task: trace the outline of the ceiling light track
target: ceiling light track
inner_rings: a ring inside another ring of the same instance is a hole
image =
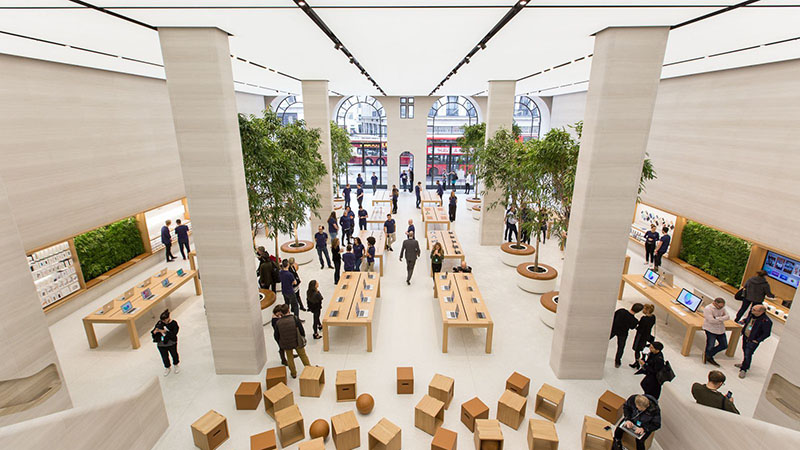
[[[700,16],[672,26],[669,28],[672,30],[704,20],[736,9],[750,5],[760,0],[747,0],[740,3]]]

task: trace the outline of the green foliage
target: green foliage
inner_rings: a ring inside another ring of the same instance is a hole
[[[332,172],[333,184],[337,187],[336,192],[338,196],[338,181],[342,175],[346,173],[348,164],[352,156],[351,144],[349,136],[347,132],[333,121],[330,124],[332,162]]]
[[[580,144],[572,135],[563,128],[550,130],[539,142],[540,152],[540,161],[550,187],[550,192],[552,196],[550,204],[553,221],[552,232],[562,240],[568,226],[574,189],[575,178]],[[575,127],[579,137],[583,126],[579,122]]]
[[[728,284],[738,288],[740,284],[749,258],[751,246],[749,242],[695,222],[688,221],[683,229],[681,247],[679,254],[679,258]]]
[[[251,223],[254,230],[260,223],[267,226],[269,236],[276,238],[279,233],[291,233],[296,227],[304,225],[308,219],[307,210],[316,211],[321,205],[317,186],[326,174],[326,169],[318,150],[320,143],[320,132],[316,129],[308,130],[303,120],[284,125],[275,113],[269,110],[261,117],[239,115],[239,122]]]
[[[137,226],[135,218],[131,217],[99,228],[77,236],[74,239],[78,257],[85,281],[89,281],[145,252],[140,232]]]
[[[486,123],[477,123],[477,124],[466,126],[462,126],[463,132],[463,136],[457,138],[456,143],[461,147],[462,151],[467,157],[472,165],[472,174],[475,181],[474,191],[474,195],[477,199],[478,191],[476,171],[477,164],[474,158],[475,151],[483,148],[485,144],[486,139],[485,135],[486,131]]]

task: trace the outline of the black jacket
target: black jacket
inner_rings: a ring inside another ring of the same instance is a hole
[[[276,325],[276,333],[279,346],[281,350],[286,350],[298,348],[299,344],[297,334],[299,330],[300,335],[305,336],[305,332],[301,322],[296,316],[290,314],[284,316],[277,320]]]
[[[636,328],[638,321],[630,311],[624,308],[620,308],[615,312],[612,325],[611,336],[622,335],[627,336],[630,330]]]
[[[308,309],[311,311],[317,311],[321,310],[322,306],[323,297],[319,290],[316,290],[313,294],[309,295],[307,293],[307,300],[306,298]]]
[[[154,329],[166,329],[166,333],[161,341],[156,343],[159,346],[169,346],[173,345],[177,343],[178,339],[177,335],[179,331],[179,326],[176,320],[172,320],[168,325],[162,321],[157,322]]]
[[[645,315],[640,319],[636,328],[636,334],[634,339],[633,348],[636,351],[640,351],[645,347],[647,343],[651,342],[655,339],[652,334],[652,329],[656,322],[656,318],[655,315],[647,316]]]
[[[629,420],[640,427],[651,433],[661,428],[661,419],[660,408],[657,401],[654,397],[644,394],[651,403],[645,411],[639,411],[635,404],[636,393],[627,399],[623,406],[623,414],[625,419]]]
[[[745,324],[742,330],[742,339],[753,341],[760,343],[771,335],[772,322],[765,311],[761,316],[756,317],[750,313],[744,320]],[[749,337],[745,336],[745,331],[751,318],[756,319]]]
[[[757,275],[755,275],[747,280],[744,285],[745,291],[745,299],[754,303],[762,303],[765,297],[765,296],[774,297],[769,284],[765,278]]]
[[[279,281],[275,275],[280,271],[277,267],[276,263],[269,259],[261,260],[257,270],[257,273],[259,284],[262,288],[267,288],[273,284]]]

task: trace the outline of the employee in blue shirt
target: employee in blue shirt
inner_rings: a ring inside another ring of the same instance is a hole
[[[356,237],[352,246],[353,252],[355,259],[355,271],[361,271],[362,261],[365,249],[364,245],[359,237]]]
[[[450,222],[454,222],[456,217],[457,203],[457,198],[454,190],[451,190],[451,193],[449,199],[449,218]]]
[[[367,222],[368,214],[366,210],[362,207],[360,206],[358,211],[359,225],[359,230],[366,230],[367,228]]]
[[[182,224],[181,220],[177,218],[176,222],[177,226],[176,225],[175,232],[180,252],[182,256],[183,260],[186,260],[189,253],[190,253],[189,236],[188,237],[189,227],[186,225]]]
[[[333,268],[331,263],[327,246],[328,235],[326,234],[322,225],[318,226],[318,232],[315,234],[316,248],[319,258],[322,270],[326,267],[323,261],[323,253],[327,264],[328,268]]]
[[[437,180],[436,183],[436,190],[437,194],[440,198],[440,200],[441,200],[443,196],[444,188],[441,183]]]
[[[351,196],[351,188],[349,184],[346,184],[346,185],[342,192],[343,192],[344,200],[344,206],[346,207],[350,206]]]
[[[671,238],[668,233],[670,228],[664,226],[662,229],[663,234],[659,239],[656,245],[654,259],[654,269],[656,270],[661,266],[662,257],[667,251],[670,244]]]
[[[418,182],[416,186],[414,188],[416,199],[416,208],[420,210],[421,204],[421,182]]]
[[[335,211],[332,211],[327,221],[328,225],[328,230],[331,240],[331,241],[336,238],[339,229],[339,225],[337,223],[337,219]]]
[[[398,203],[399,191],[396,186],[397,185],[393,185],[392,188],[391,193],[392,209],[392,213],[395,214],[397,213]]]
[[[402,188],[405,192],[406,188],[407,190],[408,176],[406,172],[406,171],[402,171],[400,178]]]
[[[171,224],[171,220],[166,220],[164,225],[161,229],[161,241],[165,248],[166,262],[170,262],[175,259],[171,252],[172,239],[169,227]]]
[[[358,174],[357,175],[357,179],[356,181],[357,185],[363,185],[364,183],[364,181],[360,173]]]
[[[299,317],[299,305],[294,291],[294,287],[297,283],[295,276],[289,271],[289,264],[288,260],[283,260],[281,264],[281,270],[279,274],[279,278],[281,282],[281,291],[283,295],[285,303],[290,307],[295,317]]]
[[[377,188],[378,178],[374,171],[372,177],[371,175],[371,180],[373,192],[373,195],[375,195]]]
[[[384,223],[383,231],[386,235],[386,250],[393,251],[392,246],[396,239],[395,240],[396,223],[391,214],[387,214],[387,219]]]
[[[356,258],[352,251],[353,249],[352,245],[347,245],[346,251],[342,256],[342,261],[344,265],[344,272],[353,272],[357,271],[356,266]]]
[[[414,233],[415,233],[415,227],[413,221],[413,219],[409,219],[408,222],[407,235],[409,232]]]
[[[362,207],[363,203],[364,193],[364,191],[362,187],[362,184],[358,184],[356,193],[357,195],[357,199],[359,207]]]
[[[348,244],[351,242],[352,230],[352,226],[350,217],[345,213],[340,217],[339,222],[341,226],[342,234],[342,240],[346,239]]]
[[[651,223],[650,230],[644,234],[645,256],[646,254],[645,265],[655,262],[654,253],[656,247],[656,243],[659,239],[659,234],[656,230],[656,225]]]
[[[375,248],[376,239],[373,236],[369,236],[367,239],[368,246],[367,251],[367,272],[374,272],[374,264],[376,251]]]

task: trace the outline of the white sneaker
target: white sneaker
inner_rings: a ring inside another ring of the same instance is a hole
[[[180,373],[180,369],[178,364],[174,365],[174,370],[175,368],[174,372],[175,374],[179,374]]]
[[[165,377],[169,375],[171,371],[171,368],[165,368],[164,375]]]

